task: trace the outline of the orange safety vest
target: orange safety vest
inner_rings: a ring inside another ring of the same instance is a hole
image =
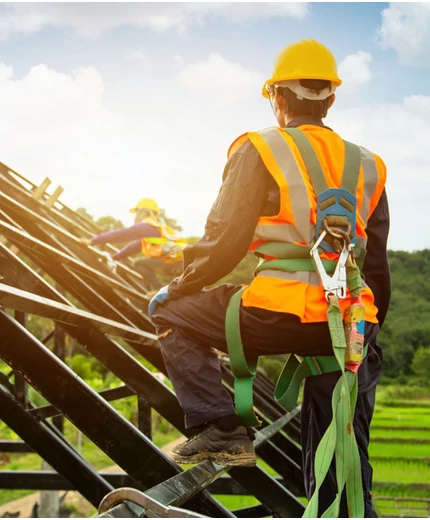
[[[286,131],[278,127],[271,127],[258,132],[247,132],[234,141],[228,152],[228,158],[248,140],[254,145],[267,169],[279,187],[280,193],[280,209],[277,215],[268,217],[260,216],[250,248],[250,252],[267,242],[280,242],[308,246],[315,241],[316,229],[317,198],[300,152],[292,138]],[[326,321],[327,303],[322,285],[317,273],[305,271],[289,272],[266,269],[262,269],[241,296],[243,306],[261,308],[276,312],[290,313],[298,316],[303,323],[312,323]],[[366,229],[368,221],[377,205],[385,186],[386,178],[386,168],[381,158],[360,146],[361,163],[356,195],[357,199],[356,226],[356,247],[365,250],[367,241]],[[345,159],[345,146],[339,135],[328,129],[314,125],[304,125],[300,127],[310,142],[319,161],[329,188],[340,188]],[[365,320],[377,324],[377,312],[372,291],[363,280],[362,299],[365,310]],[[352,304],[348,289],[346,298],[339,301],[343,313]],[[325,253],[320,256],[330,260],[337,260],[337,253]],[[259,254],[269,261],[277,258]]]
[[[161,237],[145,237],[141,239],[142,249],[142,254],[148,258],[162,258],[164,263],[175,263],[183,261],[183,250],[189,243],[184,239],[177,237],[176,232],[173,228],[159,221],[154,216],[149,216],[142,220],[142,222],[149,224],[159,229]]]

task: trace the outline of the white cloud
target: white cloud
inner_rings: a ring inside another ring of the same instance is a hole
[[[65,128],[72,135],[76,130],[78,139],[88,139],[92,132],[109,131],[123,126],[122,118],[118,115],[110,113],[102,104],[104,89],[103,78],[95,68],[78,68],[69,75],[48,68],[42,64],[31,68],[28,73],[21,79],[16,78],[12,67],[0,63],[0,111],[3,120],[8,122],[8,128],[31,133],[37,130],[38,134],[33,137],[37,141],[42,138],[44,131],[60,127]]]
[[[201,90],[203,95],[220,97],[221,96],[227,99],[245,99],[249,94],[254,93],[263,86],[264,78],[258,71],[246,69],[239,64],[229,61],[222,57],[220,53],[212,53],[207,60],[185,65],[180,60],[176,61],[183,66],[178,75],[180,83],[185,87],[190,89]]]
[[[387,49],[394,49],[397,53],[402,64],[406,65],[426,67],[430,67],[430,3],[411,2],[409,3],[390,3],[390,6],[382,11],[382,23],[379,29],[379,41],[382,48]]]
[[[125,54],[125,56],[126,60],[130,61],[134,61],[146,63],[148,62],[148,58],[145,53],[142,49],[128,49]]]
[[[372,75],[369,64],[372,60],[372,57],[370,53],[361,50],[353,54],[346,56],[339,65],[339,75],[342,80],[342,92],[351,92],[361,87],[370,81]]]
[[[430,228],[425,224],[428,220],[428,200],[430,196],[430,158],[427,153],[430,130],[430,96],[408,96],[401,103],[370,106],[339,111],[333,108],[333,113],[329,115],[327,123],[346,139],[364,146],[380,156],[386,164],[388,173],[387,192],[389,198],[391,218],[390,247],[394,249],[403,249],[410,250],[430,247]]]
[[[89,194],[100,196],[103,191],[106,173],[110,167],[110,163],[115,164],[116,141],[124,134],[125,124],[123,117],[110,111],[103,105],[104,83],[101,74],[94,68],[84,68],[78,69],[69,74],[60,73],[41,64],[31,68],[22,78],[15,77],[13,68],[0,63],[0,140],[3,144],[3,152],[0,160],[15,169],[21,170],[38,183],[47,175],[56,183],[61,183],[66,190],[67,196],[78,205],[83,201],[89,202]]]
[[[260,94],[261,83],[257,74],[214,54],[205,61],[190,64],[180,57],[171,60],[180,68],[169,84],[155,78],[149,83],[127,84],[127,90],[116,93],[121,100],[121,113],[107,106],[104,91],[109,89],[100,73],[95,68],[83,68],[64,75],[42,64],[32,68],[22,77],[17,78],[12,67],[0,63],[0,142],[4,145],[0,160],[38,184],[47,176],[65,188],[61,199],[73,208],[83,206],[96,216],[110,214],[127,224],[132,222],[127,208],[144,195],[152,197],[184,226],[187,234],[202,235],[206,217],[218,192],[227,150],[233,139],[245,131],[259,129],[276,124],[269,104]],[[392,225],[390,247],[397,249],[416,249],[430,246],[430,232],[426,226],[430,193],[430,160],[427,154],[427,137],[430,133],[430,96],[409,96],[399,103],[339,110],[334,108],[326,123],[347,139],[367,147],[382,157],[388,166],[388,193],[391,206]],[[214,85],[214,71],[229,72],[229,79]],[[196,71],[195,67],[203,67],[200,80],[193,75]],[[241,87],[235,90],[229,82],[234,80]],[[216,97],[217,89],[225,94]],[[236,92],[242,96],[231,97]]]
[[[307,3],[257,3],[239,4],[219,2],[211,3],[194,2],[180,3],[147,2],[125,3],[118,2],[110,3],[60,3],[17,3],[3,4],[0,8],[0,36],[5,38],[14,33],[30,33],[39,31],[47,26],[66,28],[72,28],[79,36],[87,38],[96,38],[106,30],[126,25],[150,29],[160,33],[173,29],[184,35],[190,25],[203,25],[215,17],[219,17],[227,22],[242,23],[269,18],[273,16],[290,17],[301,20],[308,14],[309,7]]]

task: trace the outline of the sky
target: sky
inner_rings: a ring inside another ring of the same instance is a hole
[[[368,148],[383,158],[388,170],[387,191],[391,214],[390,249],[412,251],[430,247],[429,205],[430,192],[430,3],[156,3],[0,3],[0,160],[38,185],[47,175],[52,181],[51,192],[60,184],[64,189],[61,200],[74,209],[81,206],[96,217],[111,215],[130,226],[133,218],[128,211],[141,197],[151,197],[183,226],[185,235],[202,236],[206,219],[219,190],[229,144],[242,133],[276,125],[269,102],[261,96],[261,86],[271,76],[277,55],[288,43],[311,37],[326,44],[335,55],[343,83],[336,93],[336,102],[324,122],[346,139]]]

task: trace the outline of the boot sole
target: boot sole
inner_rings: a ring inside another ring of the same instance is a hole
[[[255,454],[230,454],[226,452],[215,453],[211,452],[200,452],[188,457],[179,455],[171,451],[171,456],[173,461],[180,464],[197,464],[206,461],[210,461],[223,466],[233,466],[252,467],[256,465],[256,458]]]

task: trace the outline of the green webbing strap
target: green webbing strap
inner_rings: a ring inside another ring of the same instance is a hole
[[[344,370],[346,344],[341,311],[337,298],[332,294],[329,298],[329,307],[327,313],[328,322],[334,353],[341,375],[334,389],[332,399],[332,420],[316,450],[314,466],[315,478],[315,490],[310,500],[303,516],[309,518],[317,518],[318,512],[319,492],[330,467],[333,457],[335,458],[338,492],[334,501],[323,514],[322,517],[338,518],[343,489],[346,487],[349,517],[361,519],[364,515],[364,505],[359,454],[354,432],[353,423],[358,387],[358,378],[357,374]]]
[[[357,264],[360,269],[360,271],[363,267],[366,254],[366,249],[359,247],[355,246],[354,249],[354,254],[355,260]]]
[[[310,259],[290,259],[268,260],[261,261],[254,272],[254,277],[260,272],[267,269],[278,270],[285,272],[295,272],[302,271],[311,272],[316,270],[313,261]],[[334,273],[337,263],[336,261],[322,259],[322,262],[327,273],[330,274]]]
[[[295,355],[289,355],[276,384],[274,396],[276,401],[280,403],[287,411],[293,410],[297,404],[300,387],[303,380],[307,377],[339,371],[340,369],[336,356],[318,356],[301,358]],[[366,345],[363,350],[363,359],[367,356],[368,346]]]
[[[254,250],[254,253],[258,253],[277,258],[294,259],[308,259],[310,256],[310,252],[314,243],[304,246],[298,244],[282,242],[266,242]]]
[[[360,148],[356,145],[347,141],[344,141],[345,149],[345,160],[343,173],[342,177],[341,188],[343,188],[350,192],[351,194],[356,195],[357,188],[360,168],[361,162],[361,155]]]
[[[286,128],[285,130],[292,138],[298,148],[307,170],[313,187],[317,195],[327,190],[328,186],[320,163],[316,154],[311,144],[304,133],[300,130],[296,128]]]
[[[267,255],[279,259],[309,259],[310,255],[310,251],[312,248],[314,243],[304,246],[298,244],[278,242],[267,242],[253,250],[254,253]],[[366,251],[364,248],[355,246],[354,250],[354,254],[357,265],[361,268],[363,267]],[[323,251],[320,247],[317,251],[321,254]]]
[[[231,297],[226,312],[225,327],[226,339],[230,361],[231,369],[235,378],[234,385],[235,405],[237,413],[248,426],[258,426],[261,424],[254,412],[253,407],[253,382],[256,372],[258,360],[253,361],[248,364],[244,353],[240,329],[240,307],[242,294],[247,287],[244,287]]]
[[[313,187],[317,195],[329,189],[320,163],[311,143],[303,132],[296,128],[287,128],[285,130],[292,138],[298,148],[307,170]],[[341,187],[347,190],[355,196],[356,193],[361,162],[361,153],[358,146],[347,141],[343,141],[345,146],[345,159]]]

